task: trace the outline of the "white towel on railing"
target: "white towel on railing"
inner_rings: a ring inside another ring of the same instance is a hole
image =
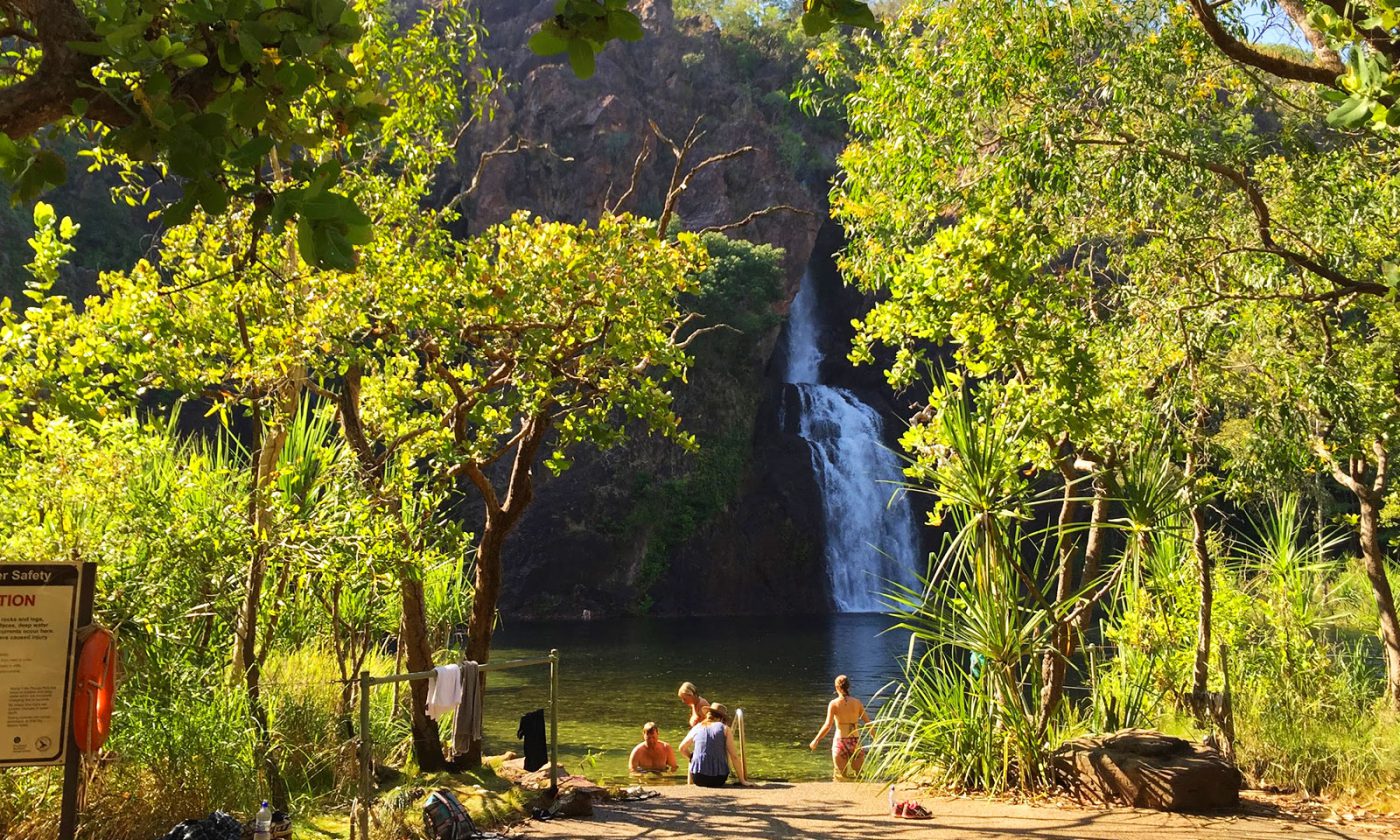
[[[455,665],[438,666],[433,669],[435,673],[429,680],[426,714],[435,720],[446,712],[454,710],[461,700],[462,687],[460,667]]]

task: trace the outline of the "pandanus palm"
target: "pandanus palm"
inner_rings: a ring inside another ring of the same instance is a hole
[[[875,752],[875,770],[889,776],[932,775],[956,787],[993,790],[1033,784],[1041,778],[1046,736],[1037,724],[1034,655],[1044,647],[1055,618],[1048,590],[1024,564],[1035,535],[1026,530],[1036,501],[1024,474],[1017,444],[1020,428],[1001,412],[980,409],[962,389],[950,390],[927,423],[911,437],[922,477],[930,481],[940,515],[952,526],[939,557],[920,590],[899,589],[892,595],[899,627],[913,636],[902,684],[881,712]]]

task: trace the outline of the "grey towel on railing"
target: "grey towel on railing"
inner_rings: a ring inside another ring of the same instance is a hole
[[[471,741],[482,739],[483,691],[481,686],[478,662],[464,661],[461,666],[463,684],[461,698],[454,721],[453,732],[453,752],[459,754],[466,752]]]
[[[524,768],[528,773],[542,768],[548,761],[544,709],[539,709],[525,714],[521,717],[516,737],[524,739]]]

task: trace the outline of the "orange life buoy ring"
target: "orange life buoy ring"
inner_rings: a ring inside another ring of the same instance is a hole
[[[103,746],[109,735],[115,690],[116,658],[115,636],[107,628],[96,627],[81,644],[77,665],[73,712],[74,741],[81,753],[94,753]]]

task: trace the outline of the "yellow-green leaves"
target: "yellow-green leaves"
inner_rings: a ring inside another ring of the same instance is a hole
[[[555,6],[555,16],[543,22],[539,31],[530,38],[528,43],[531,50],[540,55],[551,55],[566,53],[574,73],[580,78],[590,78],[595,72],[595,54],[611,40],[635,41],[644,36],[640,21],[627,7],[626,0],[558,0]]]

